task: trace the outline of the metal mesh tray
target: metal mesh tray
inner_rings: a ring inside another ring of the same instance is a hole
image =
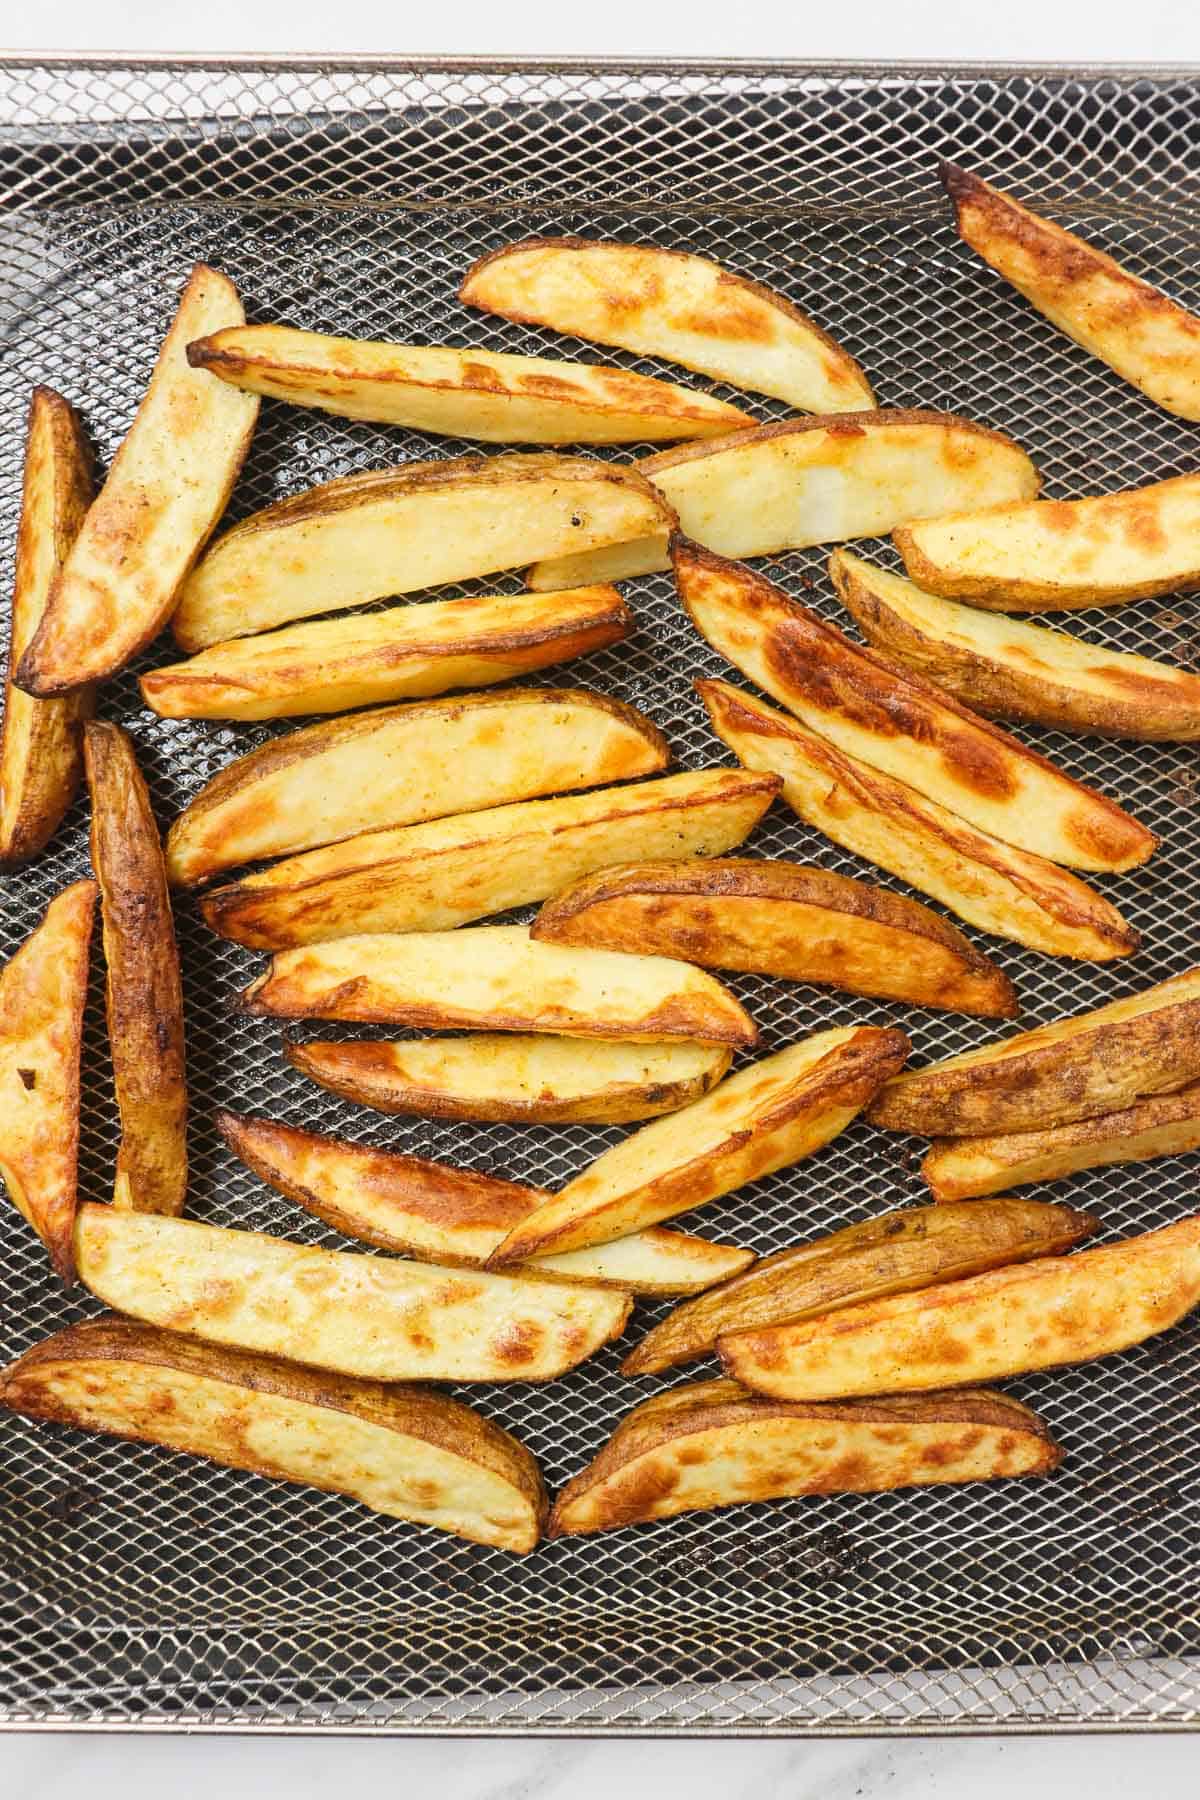
[[[862,359],[884,403],[951,408],[1011,432],[1034,453],[1055,496],[1163,478],[1194,466],[1197,430],[1163,414],[1040,319],[954,239],[933,173],[940,154],[959,154],[1200,308],[1200,73],[707,66],[23,62],[0,67],[0,511],[7,592],[29,384],[46,380],[80,404],[102,459],[120,442],[190,262],[204,256],[230,272],[256,315],[342,332],[594,357],[594,349],[465,313],[452,296],[469,260],[520,234],[581,231],[699,249],[794,295]],[[1199,1722],[1200,1320],[1104,1364],[1012,1384],[1045,1414],[1069,1455],[1053,1480],[745,1508],[548,1547],[524,1561],[374,1517],[353,1504],[141,1447],[8,1421],[0,1434],[0,1708],[11,1725],[513,1732],[827,1732],[1179,1727]],[[232,1163],[210,1124],[221,1103],[556,1186],[615,1136],[602,1128],[523,1129],[392,1121],[332,1100],[287,1068],[270,1022],[231,1018],[226,1003],[253,961],[211,938],[186,903],[178,912],[188,1002],[195,1216],[321,1242],[338,1240]],[[987,944],[1020,985],[1025,1026],[1135,990],[1195,963],[1200,775],[1192,748],[1106,744],[1030,731],[1030,741],[1126,802],[1164,837],[1150,868],[1104,885],[1146,936],[1136,960],[1095,970]],[[858,1125],[817,1157],[708,1209],[699,1227],[768,1250],[920,1197],[911,1144]],[[561,674],[642,706],[666,730],[681,768],[726,761],[689,690],[693,674],[722,672],[657,576],[631,584],[636,637]],[[469,448],[267,404],[230,516],[348,470]],[[550,1387],[473,1389],[469,1397],[530,1444],[555,1489],[647,1389],[618,1377],[619,1346]],[[222,765],[274,729],[154,721],[128,673],[104,692],[104,710],[131,729],[164,823]],[[913,1034],[917,1062],[988,1039],[991,1026],[747,978],[734,980],[773,1049],[815,1026],[895,1019]],[[10,1215],[0,1267],[0,1348],[6,1358],[91,1307],[63,1297],[27,1231]],[[1069,1188],[1121,1236],[1194,1209],[1194,1159],[1081,1176]],[[1187,598],[1077,615],[1072,627],[1091,640],[1194,663],[1200,654],[1197,603]],[[12,951],[52,893],[86,868],[85,815],[78,805],[48,853],[0,892],[0,954]],[[86,1047],[82,1187],[106,1197],[116,1137],[99,1007],[92,1005]],[[879,878],[776,808],[750,847]],[[769,572],[835,617],[821,553],[781,557]]]

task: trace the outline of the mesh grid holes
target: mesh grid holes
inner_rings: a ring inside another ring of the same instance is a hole
[[[0,507],[8,582],[27,386],[46,379],[80,403],[102,458],[120,442],[190,261],[203,255],[234,275],[255,316],[359,333],[576,355],[692,381],[678,370],[463,313],[452,294],[470,260],[516,235],[578,231],[694,246],[793,294],[861,358],[885,403],[943,405],[1009,430],[1030,448],[1058,495],[1161,477],[1191,465],[1195,437],[1070,345],[955,242],[929,174],[934,155],[952,152],[1028,194],[1083,196],[1058,213],[1197,306],[1193,85],[1174,83],[583,72],[59,71],[15,68],[0,76],[7,187],[1,222]],[[1043,1411],[1070,1451],[1065,1472],[1049,1484],[786,1503],[553,1545],[523,1563],[379,1520],[334,1497],[280,1488],[153,1450],[7,1426],[0,1475],[0,1700],[12,1718],[306,1721],[342,1726],[721,1729],[866,1723],[1177,1722],[1196,1718],[1195,1678],[1172,1658],[1195,1647],[1195,1329],[1186,1326],[1112,1364],[1013,1385]],[[337,1237],[251,1180],[214,1138],[211,1109],[227,1104],[556,1186],[617,1134],[582,1127],[526,1132],[380,1118],[325,1097],[281,1061],[276,1027],[229,1017],[227,999],[255,962],[209,936],[188,904],[180,908],[193,1088],[194,1214],[331,1244]],[[1055,759],[1113,792],[1164,834],[1151,869],[1104,884],[1148,939],[1135,962],[1093,972],[988,944],[1021,988],[1027,1024],[1131,991],[1197,960],[1187,901],[1194,886],[1195,751],[1108,745],[1030,731]],[[818,1157],[707,1210],[699,1229],[768,1251],[918,1196],[910,1146],[858,1125]],[[722,761],[689,680],[728,672],[685,625],[666,578],[630,583],[637,635],[561,675],[640,704],[667,731],[681,768]],[[267,405],[230,517],[347,470],[470,448]],[[583,1464],[648,1384],[620,1380],[618,1347],[560,1383],[469,1394],[531,1445],[553,1488]],[[130,674],[107,690],[106,711],[132,728],[164,822],[233,754],[277,729],[161,723],[143,712]],[[766,1051],[814,1028],[857,1018],[904,1023],[922,1060],[987,1040],[988,1026],[743,978],[732,983],[762,1026]],[[1193,1169],[1183,1159],[1082,1177],[1071,1186],[1120,1235],[1189,1211]],[[63,1299],[17,1225],[0,1273],[6,1356],[90,1308]],[[1096,641],[1184,659],[1197,625],[1193,600],[1085,614],[1070,625]],[[9,953],[53,892],[85,865],[80,806],[47,856],[0,891],[0,950]],[[88,1026],[83,1186],[107,1193],[116,1138],[97,986]],[[775,809],[749,848],[876,876]],[[837,617],[818,552],[768,565],[790,590]],[[629,1341],[662,1312],[642,1303]]]

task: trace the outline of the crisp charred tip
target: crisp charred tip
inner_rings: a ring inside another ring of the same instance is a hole
[[[939,163],[938,176],[949,198],[956,204],[977,196],[986,186],[981,178],[957,164],[947,161]]]
[[[218,358],[219,352],[215,346],[213,338],[210,336],[190,341],[186,347],[186,356],[189,366],[197,368],[205,368]]]

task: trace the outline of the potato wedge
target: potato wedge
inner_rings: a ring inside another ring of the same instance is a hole
[[[474,1542],[525,1553],[538,1543],[547,1504],[535,1460],[515,1438],[462,1403],[433,1390],[342,1378],[259,1355],[194,1342],[183,1336],[111,1316],[76,1324],[40,1342],[0,1374],[0,1406],[24,1416],[183,1450],[233,1468],[347,1495],[377,1513],[428,1525]]]
[[[642,1043],[474,1032],[466,1036],[383,1043],[370,1041],[285,1043],[284,1054],[293,1067],[336,1094],[379,1111],[436,1118],[515,1122],[628,1123],[674,1111],[707,1093],[729,1070],[731,1050],[684,1042]]]
[[[433,697],[454,689],[484,687],[580,657],[622,641],[632,628],[632,614],[614,587],[598,586],[560,594],[503,596],[412,604],[373,613],[313,621],[218,645],[186,661],[155,670],[139,679],[143,700],[158,716],[250,720],[337,712],[379,703]]]
[[[797,1161],[828,1143],[847,1126],[887,1077],[901,1067],[910,1045],[903,1032],[871,1027],[846,1027],[816,1034],[729,1076],[714,1092],[684,1110],[648,1124],[603,1153],[559,1193],[513,1227],[489,1261],[489,1267],[502,1267],[534,1257],[601,1244],[696,1207]]]
[[[1039,475],[1025,452],[1002,434],[946,413],[880,410],[771,423],[702,445],[684,446],[643,459],[636,467],[677,514],[679,527],[690,538],[730,558],[752,556],[887,532],[905,521],[1034,498],[1039,488]],[[620,579],[670,567],[666,521],[636,538],[611,536],[605,549],[549,553],[528,571],[528,586],[539,591]]]
[[[705,438],[753,423],[749,415],[712,395],[620,369],[464,347],[414,346],[325,335],[281,325],[241,325],[212,332],[187,345],[189,362],[239,389],[344,417],[492,443],[599,444]]]
[[[69,403],[49,387],[34,388],[29,409],[0,739],[0,871],[16,868],[36,856],[53,835],[71,803],[82,775],[82,723],[94,709],[94,690],[85,686],[59,699],[37,700],[15,686],[12,677],[42,618],[53,584],[64,564],[92,499],[91,459],[77,415]]]
[[[710,976],[685,964],[656,957],[570,949],[533,942],[526,926],[467,927],[457,932],[366,935],[283,952],[240,996],[241,1011],[280,1018],[320,1018],[401,1025],[411,1028],[481,1029],[652,1042],[685,1038],[699,1044],[738,1046],[756,1042],[757,1030],[735,998]]]
[[[1166,663],[1088,643],[1067,634],[926,593],[902,577],[840,549],[830,557],[830,573],[840,597],[869,641],[988,717],[1041,724],[1096,737],[1183,742],[1200,740],[1200,676]]]
[[[1055,325],[1167,411],[1190,421],[1200,421],[1200,319],[1083,239],[1046,220],[970,172],[946,162],[939,173],[954,207],[959,236]]]
[[[962,1386],[1098,1358],[1133,1346],[1177,1323],[1200,1301],[1200,1220],[1198,1216],[1159,1230],[1064,1257],[1048,1257],[908,1293],[877,1299],[811,1320],[721,1336],[718,1347],[726,1371],[756,1391],[782,1398],[813,1400]]]
[[[983,930],[1049,954],[1103,962],[1133,953],[1141,941],[1112,905],[1068,871],[983,833],[911,788],[853,758],[787,716],[721,681],[695,683],[708,709],[714,730],[746,767],[776,770],[784,779],[783,797],[801,817],[842,847],[895,874]]]
[[[556,556],[669,529],[671,514],[660,494],[637,470],[589,459],[547,453],[418,463],[343,477],[276,503],[239,524],[216,542],[185,584],[173,621],[174,638],[188,652],[359,603],[515,568],[533,556]]]
[[[404,704],[318,723],[269,741],[231,763],[209,782],[176,820],[167,837],[167,869],[173,885],[193,885],[237,864],[319,846],[387,825],[404,825],[657,772],[670,762],[666,740],[647,718],[622,702],[582,690],[521,689]]]
[[[73,1231],[77,1201],[77,1169],[80,1116],[80,1054],[96,884],[85,879],[67,888],[50,903],[43,920],[0,971],[0,1173],[11,1200],[47,1247],[54,1267],[68,1288],[74,1281]]]
[[[550,1197],[543,1191],[483,1173],[364,1146],[268,1120],[218,1112],[216,1124],[227,1145],[261,1179],[348,1237],[428,1262],[479,1269],[510,1229]],[[696,1293],[741,1271],[754,1259],[751,1251],[653,1227],[609,1245],[522,1264],[525,1273],[652,1295]]]
[[[1200,588],[1200,475],[1185,475],[1147,486],[1070,501],[1037,500],[989,508],[984,516],[959,512],[898,527],[892,535],[911,579],[920,587],[939,596],[968,600],[981,607],[1010,612],[1078,609]]]
[[[985,1391],[810,1406],[765,1399],[726,1379],[683,1385],[640,1404],[626,1417],[594,1461],[565,1487],[552,1510],[547,1536],[586,1534],[733,1504],[813,1494],[886,1491],[907,1487],[1045,1474],[1057,1467],[1063,1455],[1036,1414],[1006,1395]]]
[[[613,867],[582,878],[545,903],[531,929],[535,940],[669,956],[712,968],[730,968],[830,986],[854,993],[994,1017],[1014,1017],[1019,1007],[1011,981],[955,928],[918,902],[843,876],[778,860],[714,859],[695,864],[664,862]]]
[[[201,904],[205,919],[217,934],[253,948],[272,950],[364,933],[443,930],[543,899],[563,885],[597,868],[642,854],[705,858],[736,845],[753,830],[782,787],[777,776],[715,768],[587,793],[500,807],[413,826],[370,832],[284,861],[210,893]]]
[[[218,271],[197,263],[187,283],[138,412],[54,582],[38,629],[15,667],[16,684],[34,696],[63,694],[114,674],[157,635],[173,609],[184,580],[221,515],[249,447],[260,403],[188,365],[184,348],[195,334],[243,320],[243,308],[234,285]]]
[[[969,1136],[1064,1124],[1117,1111],[1135,1100],[1181,1089],[1200,1079],[1200,971],[1200,966],[1128,997],[922,1068],[886,1084],[869,1110],[872,1121],[886,1128],[934,1136]]]
[[[1043,757],[901,665],[856,644],[755,571],[714,554],[676,535],[670,544],[675,577],[686,611],[699,632],[713,647],[809,728],[846,753],[901,782],[997,839],[1053,861],[1089,871],[1125,871],[1148,860],[1159,840],[1113,801],[1072,778]]]
[[[729,271],[703,256],[660,248],[570,237],[531,239],[505,246],[476,261],[462,282],[458,297],[464,304],[517,322],[543,326],[587,340],[665,359],[743,389],[776,397],[803,411],[826,414],[873,408],[874,396],[859,365],[801,310],[765,285]]]
[[[910,1291],[1037,1257],[1060,1253],[1100,1228],[1096,1217],[1064,1206],[1012,1199],[1000,1199],[972,1204],[918,1207],[892,1212],[763,1259],[715,1289],[677,1307],[646,1335],[621,1365],[623,1375],[650,1374],[712,1353],[721,1335],[810,1318],[893,1293]]]
[[[526,1277],[489,1274],[299,1245],[265,1235],[84,1203],[77,1215],[75,1242],[79,1277],[106,1305],[144,1322],[215,1342],[349,1375],[388,1381],[422,1379],[455,1381],[548,1380],[576,1366],[622,1330],[632,1305],[628,1294],[604,1288]]]
[[[1067,1124],[1008,1134],[943,1140],[934,1144],[920,1170],[937,1201],[950,1202],[999,1193],[1027,1183],[1052,1181],[1088,1168],[1146,1161],[1200,1149],[1200,1082],[1176,1092],[1154,1095],[1119,1111]]]

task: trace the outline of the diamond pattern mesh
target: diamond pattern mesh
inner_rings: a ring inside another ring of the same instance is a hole
[[[104,462],[125,431],[189,264],[202,256],[232,274],[255,316],[336,331],[604,359],[688,382],[680,372],[460,311],[453,289],[471,259],[519,234],[578,231],[697,248],[786,291],[861,358],[884,403],[950,408],[1006,429],[1032,450],[1055,496],[1165,477],[1193,466],[1196,438],[1062,338],[955,241],[932,172],[945,152],[994,175],[1200,307],[1200,78],[735,69],[22,65],[0,68],[0,555],[10,580],[23,418],[30,383],[46,380],[79,404]],[[524,1561],[373,1517],[350,1503],[143,1448],[7,1421],[0,1439],[0,1705],[10,1723],[479,1731],[826,1731],[1178,1726],[1200,1722],[1197,1592],[1200,1327],[1188,1324],[1110,1363],[1012,1384],[1044,1413],[1069,1452],[1064,1472],[1046,1483],[795,1501],[551,1545]],[[265,1189],[228,1157],[209,1120],[226,1104],[556,1187],[617,1134],[583,1127],[533,1130],[385,1119],[331,1099],[287,1068],[271,1023],[230,1017],[227,1002],[254,960],[208,935],[187,903],[178,910],[189,1012],[194,1216],[334,1244],[336,1235]],[[1026,1025],[1134,990],[1196,962],[1198,764],[1193,748],[1099,744],[1030,730],[1029,741],[1132,806],[1165,840],[1150,868],[1104,885],[1147,937],[1134,962],[1095,971],[988,944],[1021,987]],[[768,1251],[920,1197],[913,1145],[858,1125],[817,1157],[708,1209],[699,1229]],[[640,705],[666,730],[681,768],[726,761],[689,689],[693,674],[728,672],[687,627],[663,576],[630,584],[636,637],[561,674]],[[352,469],[472,448],[266,404],[230,517]],[[648,1385],[619,1378],[620,1346],[550,1387],[473,1389],[468,1397],[531,1445],[553,1490],[582,1465]],[[154,721],[128,674],[106,689],[103,709],[131,729],[164,825],[220,766],[276,729]],[[922,1061],[986,1040],[989,1026],[736,977],[769,1051],[814,1028],[857,1019],[903,1023]],[[1195,1162],[1179,1159],[1078,1177],[1069,1188],[1119,1236],[1194,1210]],[[9,1213],[0,1282],[0,1348],[7,1357],[91,1308],[64,1298],[21,1222]],[[1071,627],[1090,639],[1194,664],[1200,651],[1197,605],[1190,597],[1077,616]],[[86,867],[85,814],[78,805],[47,855],[0,885],[0,953],[10,953],[54,892]],[[90,1007],[81,1175],[85,1193],[108,1195],[116,1133],[98,1004]],[[775,808],[749,847],[882,879]],[[769,571],[811,604],[838,616],[818,553],[782,557]],[[659,1314],[641,1303],[635,1333]]]

